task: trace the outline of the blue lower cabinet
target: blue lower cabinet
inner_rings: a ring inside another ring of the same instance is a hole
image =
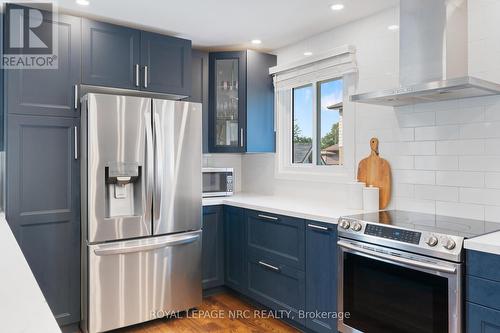
[[[500,282],[500,269],[497,268],[500,267],[500,256],[493,254],[481,252],[468,250],[466,253],[466,274]]]
[[[305,276],[304,272],[288,266],[278,263],[263,255],[259,256],[254,256],[253,254],[249,256],[248,265],[248,296],[273,310],[280,311],[284,319],[287,318],[305,326],[305,321],[302,314],[305,307]]]
[[[466,276],[466,295],[467,301],[478,304],[500,311],[500,282],[493,281],[473,276]]]
[[[304,220],[265,212],[252,211],[248,211],[247,216],[247,232],[248,248],[249,252],[263,253],[274,260],[283,264],[300,270],[304,270],[305,243],[304,226]]]
[[[479,305],[473,303],[467,302],[466,309],[467,322],[466,325],[467,329],[467,333],[500,333],[500,311],[495,310]]]
[[[310,221],[306,221],[306,268],[305,272],[306,276],[306,304],[305,308],[307,313],[306,327],[318,333],[326,333],[337,332],[337,322],[335,315],[337,308],[337,234],[336,225],[321,223]]]
[[[225,285],[243,294],[246,294],[247,288],[247,275],[246,264],[247,260],[246,241],[246,229],[245,210],[233,207],[225,207],[224,212],[224,247],[225,256],[224,260],[225,266]]]
[[[224,236],[223,229],[224,223],[222,206],[208,206],[203,208],[203,218],[202,261],[202,279],[203,289],[207,289],[222,286],[224,283]]]

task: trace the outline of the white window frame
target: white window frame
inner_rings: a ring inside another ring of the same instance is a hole
[[[348,53],[353,57],[354,50],[347,46],[349,52],[344,52],[346,47],[334,49],[333,54],[324,55],[317,59],[305,64],[290,68],[283,71],[287,84],[279,86],[278,82],[280,73],[275,73],[275,95],[276,101],[275,109],[276,139],[275,172],[276,178],[283,179],[311,181],[318,181],[330,183],[343,183],[352,181],[355,177],[355,131],[356,113],[355,104],[349,100],[349,96],[355,91],[356,73],[355,61],[346,63],[345,59],[335,66],[324,65],[325,63],[339,63],[339,57],[344,57]],[[321,165],[315,164],[318,153],[318,101],[319,83],[337,79],[343,79],[343,133],[344,161],[343,165]],[[293,131],[293,89],[302,87],[313,84],[313,164],[292,163],[293,149],[292,141]],[[293,75],[294,70],[298,75]]]

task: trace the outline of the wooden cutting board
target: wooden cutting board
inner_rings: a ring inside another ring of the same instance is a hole
[[[371,151],[370,156],[360,161],[358,168],[357,179],[360,182],[364,182],[368,186],[379,187],[379,208],[382,209],[386,208],[390,201],[391,195],[391,169],[389,163],[384,159],[379,156],[379,149],[378,151],[379,142],[377,138],[371,138],[370,143]]]

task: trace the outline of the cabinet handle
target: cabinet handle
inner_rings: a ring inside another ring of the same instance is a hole
[[[263,266],[272,270],[279,272],[280,270],[280,268],[266,263],[262,261],[257,262],[262,266]]]
[[[278,221],[278,218],[276,217],[266,215],[262,214],[258,214],[258,217],[262,219],[265,219],[274,221]]]
[[[148,66],[144,66],[144,88],[147,88],[148,86]]]
[[[78,133],[77,126],[74,126],[74,159],[77,160],[78,158]]]
[[[140,68],[139,64],[136,64],[135,67],[135,86],[138,87],[139,87],[140,83]]]
[[[312,224],[308,224],[308,227],[319,230],[326,231],[329,229],[326,227],[316,225]]]
[[[244,131],[242,127],[240,130],[240,146],[243,147],[244,147]]]
[[[74,86],[74,109],[77,110],[78,108],[78,86],[76,83]]]

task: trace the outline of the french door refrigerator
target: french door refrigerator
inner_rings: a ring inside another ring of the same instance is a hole
[[[201,304],[202,295],[201,286],[201,197],[202,185],[201,162],[201,104],[136,97],[101,94],[87,94],[82,100],[81,148],[82,182],[82,329],[88,333],[101,332],[142,322],[192,308]]]

